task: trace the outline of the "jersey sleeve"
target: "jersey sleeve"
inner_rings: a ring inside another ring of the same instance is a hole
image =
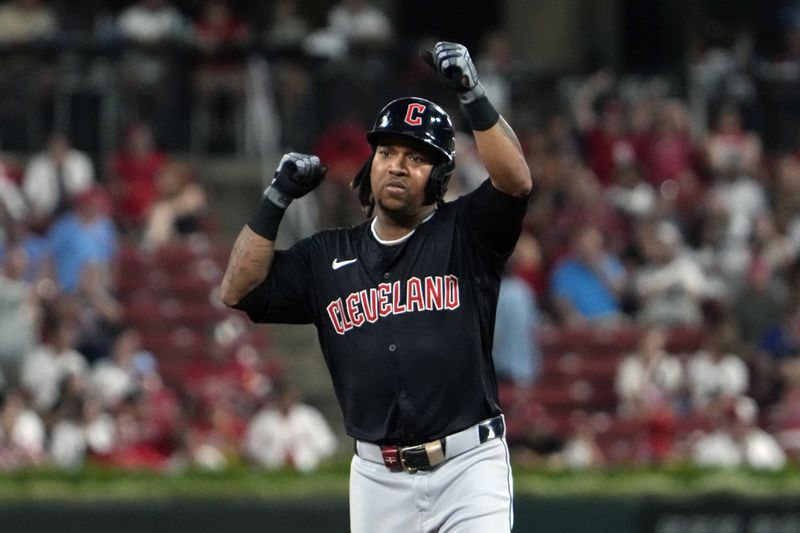
[[[245,311],[251,320],[258,323],[275,323],[304,324],[312,322],[309,299],[313,291],[311,286],[313,279],[311,272],[311,243],[308,238],[297,243],[287,250],[280,250],[275,252],[269,274],[265,280],[242,299],[234,308]]]
[[[480,247],[496,256],[505,257],[511,253],[521,233],[522,223],[528,203],[528,197],[517,197],[498,190],[492,185],[491,180],[487,178],[479,187],[465,196],[460,216],[463,223],[468,229],[474,240]]]

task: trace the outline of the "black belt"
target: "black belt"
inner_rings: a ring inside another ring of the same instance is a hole
[[[412,446],[378,445],[361,441],[356,441],[356,452],[359,457],[373,462],[382,463],[393,472],[405,471],[409,473],[432,470],[449,459],[472,449],[492,439],[503,436],[505,432],[504,416],[500,415],[481,422],[464,430],[430,442]]]

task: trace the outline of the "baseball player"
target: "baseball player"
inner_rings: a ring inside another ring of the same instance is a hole
[[[446,204],[443,198],[454,163],[454,129],[449,117],[437,104],[421,98],[400,98],[384,106],[367,138],[373,152],[352,183],[369,220],[359,226],[322,231],[284,250],[274,251],[274,242],[283,213],[292,200],[308,193],[320,183],[327,170],[314,155],[285,154],[257,209],[236,239],[222,284],[223,303],[246,312],[254,322],[314,323],[349,435],[356,440],[350,475],[350,520],[353,533],[396,532],[509,532],[512,526],[512,476],[491,353],[497,297],[503,267],[518,238],[531,186],[531,176],[514,132],[488,101],[466,47],[441,41],[423,57],[447,86],[456,92],[473,131],[479,155],[490,176],[478,188]]]

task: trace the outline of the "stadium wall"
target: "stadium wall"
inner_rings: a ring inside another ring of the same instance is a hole
[[[5,532],[46,533],[92,533],[96,532],[137,533],[144,531],[151,533],[213,533],[224,532],[247,533],[320,533],[349,531],[347,501],[340,498],[316,499],[283,500],[225,500],[105,502],[7,502],[0,505],[0,529]],[[515,503],[516,522],[515,533],[557,532],[562,533],[680,533],[701,531],[705,533],[800,533],[800,507],[794,498],[758,498],[721,494],[706,497],[687,499],[658,497],[624,498],[570,497],[518,498]]]

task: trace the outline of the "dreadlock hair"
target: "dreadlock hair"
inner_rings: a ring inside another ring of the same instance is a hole
[[[373,214],[375,203],[372,193],[370,178],[372,164],[375,154],[375,149],[367,159],[358,172],[350,184],[350,188],[357,191],[358,198],[363,212],[366,218],[370,218]]]

